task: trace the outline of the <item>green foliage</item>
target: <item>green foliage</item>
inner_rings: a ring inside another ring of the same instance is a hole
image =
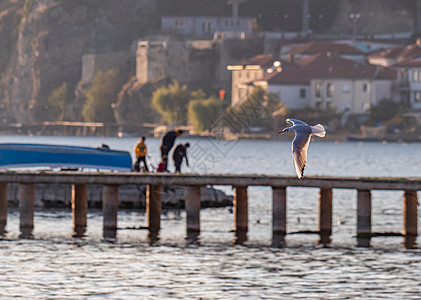
[[[211,97],[207,99],[198,99],[190,101],[188,108],[188,117],[189,121],[193,126],[194,130],[197,132],[202,132],[207,130],[211,128],[211,126],[217,119],[220,115],[221,109],[221,100],[215,97]]]
[[[90,122],[114,122],[114,114],[111,105],[116,101],[118,93],[122,86],[122,80],[118,70],[109,70],[105,73],[100,70],[95,76],[90,86],[85,93],[87,100],[82,111],[82,115],[85,121]]]
[[[48,115],[50,120],[57,121],[62,121],[64,118],[66,112],[66,108],[69,98],[69,91],[67,83],[64,82],[61,86],[54,90],[48,98],[47,100],[48,106]]]
[[[372,106],[370,110],[370,122],[372,123],[376,123],[392,119],[398,114],[403,111],[402,110],[401,105],[388,99],[382,99],[376,106]]]
[[[158,89],[153,93],[152,98],[152,104],[153,108],[157,111],[168,124],[175,125],[173,124],[181,125],[186,123],[187,117],[187,107],[189,102],[191,98],[191,92],[188,90],[186,85],[180,86],[177,80],[173,80],[173,82],[169,85]]]

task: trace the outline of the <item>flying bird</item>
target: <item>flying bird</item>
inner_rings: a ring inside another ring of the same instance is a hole
[[[311,126],[302,121],[294,119],[285,120],[293,125],[278,132],[281,134],[290,134],[295,133],[295,137],[292,143],[292,154],[296,173],[299,179],[302,180],[304,173],[304,169],[306,165],[307,157],[307,152],[310,141],[313,134],[320,137],[324,137],[326,133],[324,127],[320,124],[314,125],[316,126]]]

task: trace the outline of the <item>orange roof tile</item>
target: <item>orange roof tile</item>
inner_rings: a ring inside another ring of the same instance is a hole
[[[419,57],[421,57],[421,47],[420,47],[416,44],[411,44],[411,45],[399,47],[395,47],[384,50],[369,56],[371,58],[387,58],[396,60],[396,61],[412,59]]]
[[[300,54],[311,55],[319,53],[328,52],[336,53],[342,55],[363,55],[363,52],[356,48],[348,44],[342,43],[334,43],[326,41],[315,41],[305,44],[304,46],[298,47],[290,51],[291,54]]]
[[[266,81],[271,84],[284,84],[288,85],[293,84],[308,84],[311,79],[324,78],[339,79],[388,79],[392,80],[396,78],[396,71],[389,68],[369,64],[365,64],[342,58],[337,55],[319,53],[315,55],[298,60],[297,59],[295,67],[288,66],[284,66],[281,72],[275,72],[266,76],[261,79]]]

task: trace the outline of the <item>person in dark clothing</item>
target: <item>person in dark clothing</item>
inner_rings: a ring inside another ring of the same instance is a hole
[[[181,172],[181,164],[183,159],[185,157],[187,166],[189,166],[187,155],[187,148],[190,146],[189,143],[187,143],[183,145],[181,144],[177,145],[177,146],[174,150],[173,154],[173,158],[175,166],[175,172]]]
[[[183,132],[183,130],[178,129],[176,130],[167,132],[163,137],[161,141],[160,149],[161,151],[161,159],[165,158],[163,157],[168,157],[168,154],[173,146],[176,138],[182,134]],[[167,170],[167,161],[165,161],[165,167]]]

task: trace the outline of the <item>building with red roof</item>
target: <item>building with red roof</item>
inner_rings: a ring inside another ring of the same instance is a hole
[[[233,73],[233,88],[232,95],[241,96],[231,102],[233,106],[249,95],[255,86],[261,86],[269,93],[273,93],[290,109],[309,107],[324,109],[336,109],[337,113],[347,110],[353,113],[363,113],[383,99],[395,99],[392,88],[397,76],[396,71],[389,68],[362,63],[347,59],[330,52],[325,53],[319,53],[296,60],[292,63],[271,58],[266,60],[261,57],[255,57],[249,60],[257,64],[253,65],[231,66],[230,70],[242,73],[241,75]],[[240,82],[238,78],[245,75],[247,70],[259,70],[254,78],[249,77]]]
[[[291,45],[283,51],[281,51],[281,58],[284,59],[295,60],[308,57],[317,54],[330,52],[331,53],[347,59],[356,61],[361,62],[365,62],[365,56],[363,52],[357,48],[349,44],[344,42],[320,41],[313,41],[302,45]]]
[[[413,109],[421,109],[421,40],[419,39],[415,44],[399,47],[390,48],[369,56],[368,60],[374,64],[390,66],[393,69],[397,71],[397,81],[394,88],[401,102],[405,103]]]

